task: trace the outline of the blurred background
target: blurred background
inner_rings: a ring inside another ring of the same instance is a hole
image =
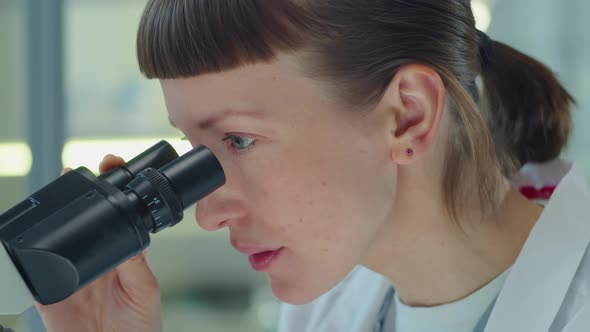
[[[95,171],[104,154],[115,153],[128,159],[161,139],[167,139],[182,153],[190,147],[179,139],[181,134],[169,126],[162,95],[157,81],[148,81],[139,74],[135,57],[135,33],[145,0],[0,0],[0,165],[0,211],[6,210],[58,175],[63,165],[71,167],[87,166]],[[251,271],[246,259],[229,246],[227,232],[204,233],[195,225],[192,209],[186,212],[186,220],[175,227],[154,237],[149,258],[163,290],[164,331],[274,331],[279,303],[274,300],[262,276]],[[590,2],[585,0],[476,0],[472,2],[480,30],[486,30],[491,37],[507,43],[541,60],[554,70],[578,102],[575,112],[575,129],[572,141],[564,157],[575,160],[590,182],[590,36]],[[0,324],[18,331],[44,332],[36,312],[29,311],[19,316],[0,316]]]

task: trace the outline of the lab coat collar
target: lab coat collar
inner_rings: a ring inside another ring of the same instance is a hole
[[[485,332],[526,331],[544,332],[549,330],[557,314],[590,242],[590,190],[586,184],[586,180],[577,171],[575,164],[556,188],[541,217],[533,228],[507,278],[488,321]]]

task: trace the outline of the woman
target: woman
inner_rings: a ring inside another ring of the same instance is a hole
[[[590,192],[574,169],[562,180],[545,209],[522,196],[506,178],[522,164],[561,149],[568,139],[570,96],[545,66],[476,30],[468,0],[376,0],[369,2],[342,0],[240,0],[150,0],[139,25],[137,44],[140,69],[149,78],[160,78],[171,122],[195,145],[205,144],[216,154],[225,170],[227,184],[197,204],[196,220],[206,230],[229,229],[231,245],[248,257],[253,268],[266,273],[275,296],[286,303],[279,326],[284,331],[579,331],[590,314],[588,290],[590,223],[587,219]],[[161,331],[158,284],[141,254],[60,304],[39,308],[49,331]],[[501,120],[529,112],[557,121],[521,122],[519,141],[512,142],[514,132],[502,131]],[[110,156],[102,164],[103,171],[123,161]],[[479,76],[484,83],[481,97],[475,82]],[[521,146],[527,147],[523,156],[514,151]]]

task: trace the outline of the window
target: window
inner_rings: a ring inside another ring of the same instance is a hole
[[[24,95],[25,91],[24,54],[25,41],[24,20],[24,11],[20,0],[5,0],[0,2],[0,61],[0,112],[2,118],[0,125],[0,211],[5,211],[23,199],[25,192],[25,177],[29,171],[31,164],[30,150],[25,142],[25,114]],[[23,314],[13,316],[0,316],[0,325],[19,331],[23,329],[25,319]]]

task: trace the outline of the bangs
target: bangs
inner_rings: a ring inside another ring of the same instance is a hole
[[[206,73],[229,70],[242,65],[272,61],[277,51],[293,51],[301,47],[305,38],[305,31],[310,31],[308,15],[302,5],[295,4],[292,0],[150,0],[146,6],[140,21],[137,37],[137,54],[140,70],[146,77],[164,79],[184,78]]]

